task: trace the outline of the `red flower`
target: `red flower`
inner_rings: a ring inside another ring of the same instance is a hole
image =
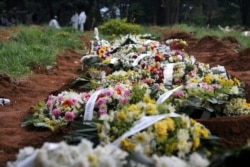
[[[157,62],[161,61],[161,56],[157,55],[155,57],[155,61]]]

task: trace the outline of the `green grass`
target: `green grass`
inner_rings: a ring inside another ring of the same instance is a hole
[[[55,29],[46,26],[42,27],[34,27],[20,26],[17,32],[14,33],[9,42],[4,42],[0,43],[0,72],[3,72],[13,77],[17,77],[31,74],[31,67],[35,65],[45,65],[43,66],[52,65],[55,63],[55,59],[57,54],[64,51],[66,49],[72,49],[77,50],[82,48],[81,41],[79,37],[80,33],[72,30],[71,28]]]

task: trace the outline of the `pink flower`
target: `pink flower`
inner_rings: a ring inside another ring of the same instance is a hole
[[[100,116],[106,114],[107,114],[107,110],[103,109],[100,109],[98,112],[99,117]]]
[[[127,104],[128,102],[128,98],[122,97],[124,98],[122,98],[118,101],[122,104]]]
[[[73,112],[66,112],[65,115],[65,119],[69,122],[70,122],[74,121],[75,115]]]
[[[56,117],[56,118],[60,116],[61,112],[60,109],[53,109],[52,111],[52,115]]]
[[[113,93],[112,91],[107,89],[104,93],[106,96],[110,97],[114,94]]]
[[[106,104],[106,100],[103,98],[99,98],[96,103],[97,106],[101,106],[100,105]]]
[[[78,100],[76,98],[72,98],[71,100],[72,104],[76,105],[77,103],[78,105]]]
[[[58,95],[58,101],[61,102],[63,101],[63,95]]]
[[[126,89],[128,90],[124,90],[124,95],[126,96],[130,96],[130,90]]]
[[[176,98],[180,98],[184,97],[184,92],[182,91],[177,91],[173,93],[174,97]]]
[[[82,94],[82,98],[86,103],[90,97],[90,94],[85,92],[83,93]]]
[[[52,100],[48,100],[46,104],[46,107],[50,110],[52,110],[53,106]]]

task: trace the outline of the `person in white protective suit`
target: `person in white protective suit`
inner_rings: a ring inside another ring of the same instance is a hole
[[[79,15],[76,11],[74,15],[72,15],[71,19],[71,23],[74,29],[78,30],[79,16]]]
[[[84,25],[86,21],[87,16],[86,15],[85,11],[83,10],[82,10],[79,16],[79,20],[77,21],[79,21],[80,31],[84,32]]]
[[[57,20],[57,16],[54,16],[54,18],[50,20],[49,25],[49,26],[59,29],[61,28]]]

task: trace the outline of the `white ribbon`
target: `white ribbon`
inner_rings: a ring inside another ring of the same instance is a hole
[[[138,56],[132,64],[132,66],[137,66],[140,60],[144,58],[145,57],[147,57],[151,55],[149,54],[142,54]]]
[[[91,96],[88,100],[86,104],[85,109],[83,121],[90,120],[92,120],[93,116],[93,113],[96,100],[99,94],[103,92],[104,90],[105,89],[101,89],[99,90],[98,90],[91,95]]]
[[[163,70],[164,78],[163,83],[166,85],[172,85],[173,75],[173,70],[175,63],[168,63],[170,64],[166,64],[164,67],[164,72]]]
[[[159,104],[163,102],[172,95],[172,93],[182,88],[184,86],[181,85],[173,89],[168,91],[160,96],[157,101],[157,104]]]
[[[135,123],[135,124],[130,130],[126,132],[121,136],[115,140],[112,144],[114,144],[114,145],[119,147],[120,143],[120,140],[123,138],[125,138],[133,135],[138,132],[139,132],[144,129],[157,122],[163,119],[168,116],[171,117],[179,117],[180,115],[175,113],[172,113],[168,114],[164,114],[151,116],[147,116],[143,117]]]

